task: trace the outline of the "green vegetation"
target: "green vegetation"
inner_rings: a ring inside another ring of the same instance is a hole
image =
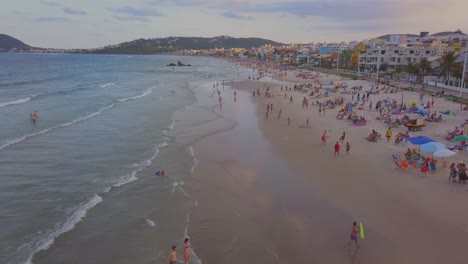
[[[14,49],[19,50],[27,50],[31,49],[31,47],[17,39],[5,34],[0,34],[0,52],[7,52]]]

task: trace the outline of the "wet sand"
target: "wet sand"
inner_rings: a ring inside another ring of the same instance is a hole
[[[396,150],[404,151],[405,147],[386,146],[384,142],[370,143],[362,139],[372,127],[350,128],[346,123],[335,118],[337,110],[327,112],[327,117],[319,117],[317,108],[302,109],[300,103],[301,94],[295,94],[295,104],[288,104],[278,91],[273,98],[252,97],[250,92],[258,88],[263,92],[263,82],[253,81],[236,82],[233,86],[249,92],[238,94],[237,102],[233,102],[232,92],[223,92],[224,101],[223,114],[239,122],[238,126],[230,131],[208,137],[198,142],[194,147],[199,163],[195,173],[192,192],[196,194],[199,204],[191,216],[191,237],[197,246],[196,251],[203,263],[447,263],[464,263],[466,259],[465,253],[454,248],[468,243],[468,213],[465,201],[468,189],[462,185],[447,183],[446,170],[425,177],[411,172],[403,172],[394,166],[391,155]],[[352,221],[362,222],[366,228],[366,238],[359,250],[348,250],[347,245]],[[347,131],[347,139],[352,145],[351,155],[333,158],[332,147],[343,131]],[[320,147],[320,137],[324,129],[330,131],[327,148]],[[274,110],[267,122],[263,118],[267,102],[274,103]],[[301,128],[308,116],[311,128]],[[282,118],[277,120],[279,108],[283,108]],[[292,116],[292,126],[288,127],[287,116]]]

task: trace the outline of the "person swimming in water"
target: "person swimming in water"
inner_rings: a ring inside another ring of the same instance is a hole
[[[154,174],[160,176],[165,176],[165,172],[163,169],[162,171],[158,171]]]
[[[32,115],[31,113],[31,119],[33,123],[34,125],[35,123],[38,118],[38,115],[36,110]]]

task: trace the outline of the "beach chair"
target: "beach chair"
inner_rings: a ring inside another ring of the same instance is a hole
[[[406,161],[402,161],[401,165],[403,169],[407,170],[409,167],[407,162]]]
[[[408,168],[408,164],[404,161],[400,164],[397,159],[394,159],[394,162],[397,167],[403,169],[403,170],[407,170]]]
[[[423,175],[424,175],[429,171],[429,167],[425,165],[425,166],[422,167],[420,171],[422,174]]]
[[[436,171],[436,163],[434,161],[430,161],[432,162],[429,162],[429,167],[432,173],[435,173]]]

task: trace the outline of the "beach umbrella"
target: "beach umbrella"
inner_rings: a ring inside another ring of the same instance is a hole
[[[438,111],[441,113],[445,115],[448,115],[454,117],[452,116],[456,116],[456,115],[453,111],[447,110],[443,111]]]
[[[464,135],[459,135],[457,136],[452,140],[458,142],[464,141],[467,141],[468,139],[468,137]]]
[[[445,149],[446,149],[446,146],[444,144],[437,142],[429,142],[420,146],[420,151],[432,153],[438,150]]]
[[[410,100],[408,103],[408,104],[412,105],[416,105],[420,102],[419,101],[415,100]]]
[[[421,115],[428,115],[428,112],[426,110],[422,109],[419,109],[414,112]]]
[[[456,154],[457,153],[448,149],[440,149],[436,151],[433,154],[434,157],[445,158],[450,157]]]
[[[422,136],[417,136],[415,137],[410,137],[406,138],[406,140],[411,142],[412,144],[417,145],[422,145],[430,142],[434,142],[436,141],[428,137]]]

